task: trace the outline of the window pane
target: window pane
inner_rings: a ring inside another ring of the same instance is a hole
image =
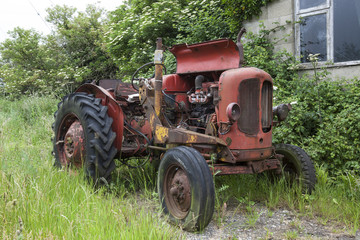
[[[301,62],[309,62],[308,58],[309,54],[315,54],[319,53],[319,61],[327,61],[327,39],[326,34],[327,36],[326,23],[326,14],[322,14],[318,15],[315,15],[302,18],[300,25],[300,40]]]
[[[334,62],[340,62],[356,60],[360,60],[360,0],[334,0]]]
[[[300,9],[304,9],[318,6],[326,3],[326,0],[300,0]]]

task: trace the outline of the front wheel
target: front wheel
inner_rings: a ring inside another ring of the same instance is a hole
[[[209,167],[202,155],[196,150],[190,147],[180,146],[167,151],[161,161],[158,174],[158,191],[161,203],[165,214],[169,215],[169,220],[174,224],[179,225],[184,229],[188,231],[200,231],[208,225],[213,215],[215,199],[215,192],[213,180]]]
[[[293,145],[287,144],[275,144],[275,150],[276,154],[279,154],[283,156],[282,160],[282,164],[283,172],[285,176],[289,176],[292,180],[296,180],[301,184],[305,191],[311,193],[314,189],[316,182],[316,174],[314,166],[310,158],[304,150],[299,147]]]

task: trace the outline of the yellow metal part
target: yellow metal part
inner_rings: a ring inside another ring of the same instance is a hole
[[[186,143],[196,143],[198,138],[197,135],[190,135],[189,133],[188,138],[186,141]]]
[[[155,132],[155,137],[157,141],[161,143],[165,143],[167,141],[169,132],[169,128],[161,126],[162,125],[156,125]]]

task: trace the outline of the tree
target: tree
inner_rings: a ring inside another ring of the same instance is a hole
[[[77,13],[75,8],[58,5],[48,10],[48,15],[47,20],[55,26],[55,30],[53,42],[58,51],[61,51],[68,59],[67,63],[76,70],[77,68],[78,81],[91,80],[99,80],[105,78],[114,78],[118,69],[107,52],[105,50],[102,39],[104,33],[102,16],[104,15],[103,9],[100,9],[93,5],[88,5],[85,11]]]
[[[45,71],[47,67],[47,60],[44,47],[42,46],[43,37],[34,30],[26,30],[18,27],[9,32],[10,37],[0,44],[0,52],[2,60],[0,66],[0,76],[5,84],[5,90],[11,93],[22,94],[30,92],[35,92],[43,90],[46,86],[45,79]]]
[[[120,66],[120,76],[123,78],[129,78],[136,69],[141,65],[152,60],[155,44],[157,37],[162,37],[164,45],[169,46],[178,43],[194,43],[224,37],[229,37],[231,34],[225,18],[220,0],[211,1],[207,0],[199,1],[167,1],[163,0],[155,1],[154,0],[142,1],[134,0],[121,6],[115,11],[110,14],[110,21],[106,35],[106,39],[108,50],[116,63]],[[174,66],[174,60],[172,60],[169,65]]]
[[[114,61],[120,66],[120,77],[131,76],[137,67],[147,62],[151,61],[157,37],[162,37],[164,44],[169,45],[173,43],[178,31],[176,26],[178,21],[181,7],[181,2],[177,1],[168,1],[162,0],[160,1],[132,1],[119,7],[119,8],[110,14],[110,22],[106,34],[106,40],[109,52],[112,56]]]

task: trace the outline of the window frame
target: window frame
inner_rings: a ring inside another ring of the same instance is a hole
[[[328,67],[348,66],[355,65],[360,65],[360,59],[351,61],[341,62],[334,62],[334,28],[333,17],[334,15],[333,0],[326,0],[324,4],[318,6],[305,9],[300,9],[300,0],[295,0],[295,22],[296,20],[295,29],[295,47],[296,55],[299,60],[301,59],[300,55],[301,51],[300,42],[300,26],[299,22],[302,17],[314,16],[315,15],[326,14],[327,48],[327,61],[319,61],[319,65],[322,66],[328,65]],[[312,64],[308,62],[300,64],[305,68],[313,68]]]

